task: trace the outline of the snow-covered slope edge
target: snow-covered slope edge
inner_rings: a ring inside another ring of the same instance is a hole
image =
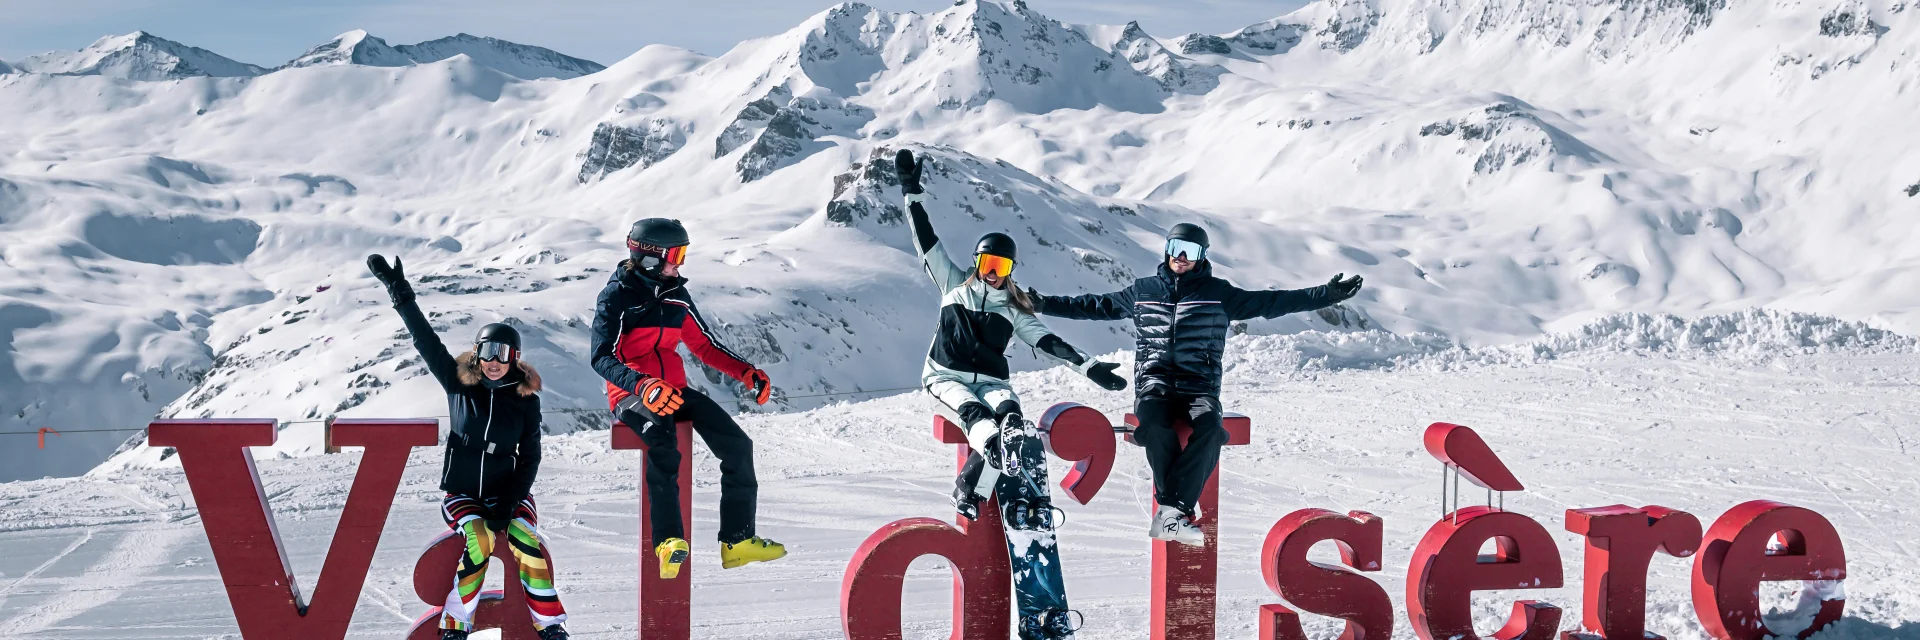
[[[140,30],[126,35],[104,37],[76,52],[50,52],[30,57],[11,63],[17,70],[37,73],[75,75],[100,75],[131,80],[173,80],[192,77],[251,77],[267,72],[264,68],[235,61],[206,50],[181,44]]]
[[[521,79],[572,78],[603,71],[605,66],[595,62],[565,55],[549,49],[463,33],[418,44],[393,46],[363,30],[353,30],[315,47],[283,65],[281,69],[326,65],[349,64],[391,67],[431,63],[463,55],[482,65]]]

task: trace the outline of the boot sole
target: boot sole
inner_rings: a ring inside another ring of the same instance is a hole
[[[681,567],[685,563],[689,556],[689,552],[682,550],[675,550],[660,564],[660,575],[662,579],[676,579]]]

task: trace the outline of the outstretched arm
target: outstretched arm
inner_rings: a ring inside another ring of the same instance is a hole
[[[1229,285],[1221,301],[1232,320],[1242,320],[1256,318],[1273,318],[1296,312],[1309,311],[1331,306],[1357,295],[1363,281],[1358,275],[1342,281],[1342,275],[1336,275],[1329,283],[1320,286],[1295,290],[1248,291]]]
[[[966,281],[968,272],[952,261],[934,230],[929,217],[922,204],[924,193],[920,183],[922,165],[913,155],[911,151],[902,149],[896,156],[896,171],[900,180],[909,212],[909,222],[916,250],[923,263],[923,268],[943,294]]]
[[[1099,361],[1073,346],[1052,332],[1037,318],[1030,314],[1016,313],[1014,322],[1016,335],[1046,356],[1069,366],[1109,390],[1125,389],[1126,381],[1111,372],[1119,365]]]
[[[1129,288],[1106,294],[1087,294],[1076,296],[1048,296],[1029,290],[1029,297],[1033,300],[1037,313],[1070,319],[1089,320],[1116,320],[1131,317],[1134,310],[1135,294],[1133,288]]]
[[[613,299],[619,288],[618,282],[610,282],[598,297],[595,316],[590,329],[590,364],[603,378],[617,387],[632,393],[638,393],[638,388],[645,376],[627,365],[618,358],[616,349],[623,327],[622,316],[626,309]]]
[[[368,257],[368,266],[378,280],[384,284],[424,364],[444,389],[451,392],[463,386],[458,379],[456,362],[435,332],[417,304],[414,293],[403,272],[403,264],[397,256],[390,267],[384,257],[376,254]]]
[[[687,309],[687,317],[682,323],[680,336],[691,352],[703,362],[744,384],[752,385],[747,376],[755,368],[745,359],[716,340],[709,324],[691,301],[670,298],[662,299],[664,303],[679,305]]]

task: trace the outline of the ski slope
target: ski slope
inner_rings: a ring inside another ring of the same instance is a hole
[[[1483,634],[1498,626],[1514,598],[1546,599],[1578,620],[1581,541],[1564,530],[1563,510],[1577,507],[1656,504],[1687,510],[1708,522],[1736,503],[1764,497],[1814,509],[1832,520],[1847,544],[1847,617],[1820,640],[1891,640],[1920,634],[1920,574],[1915,571],[1920,473],[1909,461],[1920,447],[1920,357],[1913,340],[1818,318],[1746,313],[1693,323],[1629,317],[1501,349],[1413,346],[1387,335],[1330,333],[1235,338],[1229,346],[1226,405],[1254,419],[1254,443],[1223,454],[1219,638],[1251,637],[1258,605],[1270,602],[1256,567],[1261,538],[1280,515],[1304,507],[1370,511],[1386,519],[1386,568],[1376,576],[1400,608],[1411,547],[1439,515],[1437,466],[1419,444],[1424,425],[1442,419],[1475,427],[1530,489],[1505,497],[1508,508],[1537,518],[1555,535],[1569,575],[1566,589],[1482,594],[1474,601]],[[717,522],[717,467],[702,445],[695,462],[695,638],[839,638],[837,584],[857,544],[883,523],[905,517],[946,515],[953,452],[929,437],[929,399],[910,394],[742,420],[760,445],[760,532],[787,543],[793,555],[774,563],[720,571],[711,539]],[[162,467],[0,485],[0,543],[15,551],[0,559],[0,636],[44,638],[182,638],[237,637],[214,566],[178,471]],[[582,639],[632,637],[636,618],[637,454],[611,451],[603,430],[549,438],[537,492],[571,632]],[[1122,444],[1113,477],[1089,506],[1069,503],[1061,539],[1070,599],[1088,620],[1081,638],[1145,638],[1150,484],[1139,449]],[[411,566],[425,541],[438,532],[437,451],[423,447],[412,458],[354,620],[353,637],[392,637],[428,607],[411,595]],[[286,458],[258,453],[264,483],[301,586],[311,590],[359,454]],[[1653,563],[1648,628],[1678,640],[1704,639],[1691,611],[1686,563],[1662,557]],[[923,560],[909,577],[906,607],[910,638],[946,638],[950,578],[934,560]],[[1027,404],[1081,401],[1118,418],[1131,403],[1060,368],[1015,376]],[[1788,585],[1769,585],[1763,602],[1787,612],[1795,605]],[[1321,638],[1335,631],[1331,620],[1314,618],[1308,631]],[[1401,612],[1394,637],[1412,638]]]

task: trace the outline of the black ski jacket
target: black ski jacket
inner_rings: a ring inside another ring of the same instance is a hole
[[[415,301],[396,306],[424,363],[446,393],[450,411],[449,428],[443,463],[442,491],[482,499],[500,497],[500,504],[516,504],[530,492],[541,460],[541,405],[537,393],[541,387],[539,374],[523,361],[501,381],[488,381],[480,371],[478,359],[471,350],[456,358],[448,352]]]
[[[1223,374],[1222,356],[1231,321],[1273,317],[1332,306],[1331,293],[1325,285],[1299,290],[1246,291],[1211,275],[1211,261],[1202,261],[1193,271],[1177,275],[1163,262],[1156,276],[1138,279],[1132,286],[1114,293],[1073,296],[1033,296],[1035,307],[1040,314],[1073,319],[1112,320],[1132,317],[1136,327],[1136,360],[1133,379],[1138,397],[1193,396],[1218,396]]]

